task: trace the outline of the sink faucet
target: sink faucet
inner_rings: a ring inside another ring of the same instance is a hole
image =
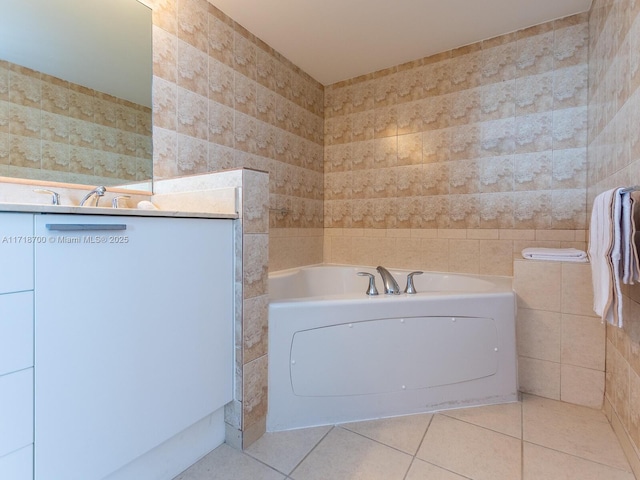
[[[385,268],[379,265],[376,270],[379,272],[382,278],[384,289],[384,294],[392,294],[396,295],[400,294],[400,289],[397,282],[390,272]]]
[[[84,206],[85,202],[91,197],[95,195],[95,202],[94,206],[97,208],[100,197],[104,196],[106,189],[104,186],[98,186],[87,194],[80,202],[80,206]]]

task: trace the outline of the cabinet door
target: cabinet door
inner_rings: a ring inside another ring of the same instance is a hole
[[[18,293],[0,295],[0,375],[31,367],[33,366],[33,292],[22,292]]]
[[[35,333],[36,337],[35,474],[37,479],[89,480],[102,478],[221,407],[232,399],[233,315],[233,265],[232,222],[223,220],[43,215],[36,218],[36,232],[58,239],[36,247],[36,292]],[[46,224],[80,224],[126,224],[126,230],[66,231],[47,230]]]
[[[33,369],[31,368],[0,377],[0,457],[10,453],[33,443]]]
[[[21,480],[33,480],[33,446],[30,445],[17,451],[0,458],[0,479]]]
[[[14,292],[33,289],[33,255],[35,238],[33,236],[33,214],[23,213],[0,213],[0,293]]]

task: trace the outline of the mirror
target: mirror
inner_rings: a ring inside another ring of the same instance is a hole
[[[151,9],[137,0],[0,0],[0,137],[0,176],[92,185],[116,186],[135,183],[150,186],[152,175],[152,143],[151,134],[152,28]]]

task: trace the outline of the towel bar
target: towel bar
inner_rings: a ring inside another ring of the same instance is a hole
[[[627,193],[640,190],[640,186],[636,185],[636,186],[629,187],[621,189],[621,193]]]

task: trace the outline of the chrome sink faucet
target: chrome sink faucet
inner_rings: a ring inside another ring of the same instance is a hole
[[[80,204],[81,208],[89,198],[95,195],[95,202],[94,206],[97,208],[100,197],[104,196],[106,189],[104,186],[98,186],[91,191],[81,200]]]
[[[385,268],[379,265],[376,269],[382,278],[384,289],[384,293],[387,294],[399,295],[401,293],[399,286],[397,282],[390,272]]]

